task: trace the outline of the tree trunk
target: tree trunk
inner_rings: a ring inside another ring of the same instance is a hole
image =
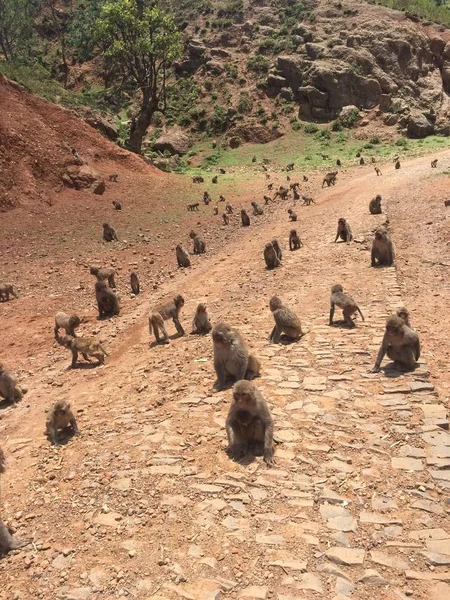
[[[137,154],[141,154],[142,145],[143,139],[151,122],[154,111],[151,105],[144,106],[146,107],[141,107],[141,111],[137,119],[132,121],[132,126],[130,129],[129,145],[131,150]]]

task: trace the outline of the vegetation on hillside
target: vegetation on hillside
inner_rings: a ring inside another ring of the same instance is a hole
[[[376,3],[390,8],[408,13],[421,19],[430,21],[450,27],[450,7],[447,3],[447,0],[369,0],[370,3]]]

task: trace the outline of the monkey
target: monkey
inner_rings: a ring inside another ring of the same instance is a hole
[[[372,243],[371,256],[371,267],[382,266],[392,266],[394,261],[394,250],[392,241],[388,232],[385,227],[379,227],[375,232],[374,238]]]
[[[391,360],[400,365],[403,370],[415,370],[415,362],[419,360],[421,351],[419,337],[416,332],[406,325],[403,319],[397,315],[393,315],[388,318],[386,322],[386,328],[374,367],[370,372],[375,373],[380,371],[381,363],[386,353]]]
[[[359,163],[360,165],[364,165],[365,163],[364,159],[365,158],[361,157]]]
[[[19,387],[18,383],[17,378],[13,373],[4,367],[3,363],[0,362],[0,394],[6,402],[15,403],[22,399],[23,395],[27,391],[26,388]]]
[[[225,197],[222,195],[220,195],[219,198],[219,202],[225,202]]]
[[[182,295],[178,294],[170,301],[155,307],[149,316],[149,333],[153,331],[157,343],[169,344],[169,337],[164,322],[169,319],[172,319],[178,333],[180,337],[186,334],[179,320],[179,313],[185,302]],[[161,340],[159,332],[162,331],[163,335],[163,339]]]
[[[274,425],[268,406],[264,398],[251,381],[238,380],[233,387],[233,399],[226,420],[226,430],[228,442],[227,453],[233,460],[239,460],[250,451],[257,455],[263,455],[263,459],[268,467],[274,465],[273,433]]]
[[[410,328],[411,328],[411,326],[409,318],[409,313],[408,309],[404,306],[401,306],[396,309],[396,315],[401,318],[402,318],[406,325]]]
[[[343,311],[344,322],[351,327],[355,327],[355,324],[351,317],[358,311],[363,321],[365,321],[364,317],[359,307],[351,296],[344,293],[342,285],[338,284],[331,287],[330,308],[329,325],[332,326],[335,309],[335,305],[344,310]]]
[[[329,158],[329,155],[327,154],[321,154],[322,159],[325,160]]]
[[[377,177],[380,176],[382,176],[382,174],[381,170],[377,167],[375,165],[374,169],[377,175]]]
[[[72,153],[74,157],[78,159],[79,157],[78,153],[76,149],[72,147],[71,150]]]
[[[95,291],[99,315],[99,319],[107,316],[119,315],[120,309],[119,300],[116,294],[108,286],[105,281],[97,281],[95,284]]]
[[[289,183],[290,181],[291,180],[289,175],[287,175],[286,179]]]
[[[436,168],[437,166],[438,159],[433,159],[435,160],[431,161],[431,166],[432,168]]]
[[[199,209],[199,203],[192,203],[187,206],[187,210],[190,211],[198,211]]]
[[[223,219],[224,225],[228,225],[229,223],[229,217],[227,213],[223,213],[222,216]]]
[[[400,169],[401,165],[400,166],[400,162],[398,159],[395,163],[395,165],[394,165],[396,170]]]
[[[57,312],[55,316],[55,324],[54,331],[55,339],[58,339],[59,328],[63,328],[67,334],[76,337],[75,329],[80,325],[80,318],[75,314],[70,316],[63,312]]]
[[[323,180],[322,187],[323,188],[326,182],[328,188],[331,185],[335,185],[337,176],[337,171],[333,171],[326,174]]]
[[[78,353],[81,353],[83,357],[87,362],[91,362],[89,357],[92,356],[97,359],[100,365],[104,364],[104,359],[105,355],[108,356],[108,354],[100,342],[94,337],[74,337],[70,335],[63,335],[60,339],[62,345],[66,348],[71,350],[72,356],[71,368],[75,368],[78,357]]]
[[[115,201],[112,201],[113,206],[114,206],[117,211],[121,211],[121,203],[117,201],[113,200]]]
[[[192,182],[195,183],[204,183],[204,178],[202,176],[198,175],[194,175],[193,177],[192,175]]]
[[[358,158],[361,156],[361,153],[358,151],[355,156]]]
[[[280,196],[282,200],[286,200],[289,193],[289,190],[285,188],[282,186],[280,186],[274,197],[274,201],[277,196]]]
[[[251,380],[259,375],[261,366],[259,359],[249,352],[248,346],[239,331],[228,324],[224,322],[219,322],[213,327],[212,334],[214,357],[214,367],[216,372],[217,378],[213,388],[214,392],[221,391],[226,387],[227,379],[232,379],[234,382],[243,379]]]
[[[449,205],[450,207],[450,200],[444,200],[444,206],[448,207]]]
[[[265,205],[269,204],[270,201],[271,203],[272,198],[270,196],[266,195],[263,196],[263,197],[265,201]]]
[[[289,245],[290,251],[294,251],[295,250],[300,249],[303,244],[296,230],[292,229],[290,232],[289,239]]]
[[[290,183],[290,187],[289,185],[290,190],[294,190],[300,186],[299,182],[294,182]]]
[[[339,238],[348,243],[352,241],[353,237],[351,229],[349,224],[345,218],[339,218],[338,222],[338,226],[335,240],[335,244]]]
[[[398,161],[399,161],[399,156],[397,155],[395,155],[392,160],[393,162],[394,163]]]
[[[18,299],[18,293],[15,287],[11,284],[1,283],[0,286],[0,301],[9,301],[11,294],[14,298]]]
[[[229,203],[227,203],[225,209],[226,209],[226,213],[229,214],[233,214],[233,208],[231,204]]]
[[[275,325],[269,337],[269,341],[272,343],[278,344],[282,338],[283,333],[284,337],[297,342],[304,334],[302,330],[300,320],[292,310],[284,305],[279,297],[274,296],[270,299],[269,306],[275,321]]]
[[[217,184],[218,182],[218,177],[217,175],[212,178],[212,182],[213,184]]]
[[[380,214],[382,213],[381,202],[382,199],[381,195],[377,195],[370,201],[369,206],[369,210],[371,214]]]
[[[215,206],[213,209],[213,213],[216,217],[219,213],[219,210],[218,206]]]
[[[95,275],[98,281],[108,281],[108,285],[112,288],[116,288],[115,277],[115,269],[111,267],[102,268],[94,267],[90,267],[90,274]]]
[[[252,163],[256,163],[257,161],[257,157],[255,156],[253,156],[252,161]]]
[[[138,295],[140,292],[140,284],[139,279],[137,273],[133,271],[130,275],[130,283],[132,291],[134,295]]]
[[[3,522],[0,517],[0,555],[4,554],[12,550],[18,549],[28,544],[29,542],[13,538],[10,532]],[[6,458],[2,449],[0,447],[0,474],[6,473]]]
[[[103,238],[106,242],[117,241],[118,241],[117,235],[116,232],[113,227],[112,227],[107,223],[103,223]]]
[[[265,176],[267,180],[270,180],[271,179],[271,175],[269,173],[265,173]]]
[[[206,205],[208,205],[210,203],[211,199],[210,195],[206,190],[203,195],[203,200]]]
[[[247,213],[245,209],[241,209],[241,218],[242,226],[246,227],[250,226],[250,218]]]
[[[112,182],[117,182],[118,180],[118,174],[116,173],[114,173],[109,175],[109,181]]]
[[[267,189],[270,191],[274,190],[273,189],[273,183],[269,183],[267,186]]]
[[[316,204],[314,199],[311,196],[307,195],[303,195],[301,196],[303,200],[302,206],[304,205],[309,206],[312,204]]]
[[[272,269],[281,265],[281,262],[277,255],[273,244],[270,242],[265,245],[264,250],[264,258],[268,269]]]
[[[191,266],[191,264],[187,251],[183,248],[181,244],[176,245],[176,255],[178,266],[178,267],[187,268]]]
[[[336,161],[336,166],[341,167],[342,165],[341,161],[342,160],[338,159]]]
[[[293,188],[293,197],[294,201],[296,201],[300,199],[300,196],[298,192],[297,188]]]
[[[212,327],[207,309],[206,303],[199,303],[196,310],[192,325],[192,334],[205,334],[211,332]]]
[[[292,208],[290,208],[286,211],[288,212],[290,221],[294,222],[297,221],[297,215]]]
[[[226,173],[225,169],[221,168],[219,170],[221,174],[226,174]]]
[[[306,182],[308,181],[308,177],[305,175],[303,175],[303,181]]]
[[[288,164],[287,163],[286,170],[287,171],[293,171],[294,169],[295,163],[293,162]]]
[[[258,216],[263,215],[264,212],[262,207],[254,201],[250,203],[253,207],[253,214],[254,216]]]
[[[189,235],[189,236],[193,241],[194,245],[193,252],[194,254],[198,254],[205,253],[206,249],[206,245],[203,239],[199,236],[192,230]]]
[[[79,429],[74,415],[68,402],[64,401],[57,401],[48,412],[46,420],[46,435],[50,438],[53,445],[58,447],[60,444],[58,440],[58,430],[63,430],[70,427],[75,435],[79,435]]]
[[[281,262],[282,258],[282,251],[279,243],[277,239],[272,239],[272,241],[271,242],[274,248],[276,254],[280,262]]]

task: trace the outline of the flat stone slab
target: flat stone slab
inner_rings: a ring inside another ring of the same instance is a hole
[[[422,461],[418,459],[406,457],[392,457],[391,464],[394,469],[400,469],[410,471],[421,471],[424,467]]]
[[[322,391],[326,390],[327,381],[326,377],[322,377],[305,377],[303,381],[303,386],[304,390],[311,391]]]
[[[409,563],[401,558],[392,556],[386,553],[379,551],[371,551],[370,556],[372,561],[378,564],[398,570],[405,570],[409,568]]]
[[[422,410],[425,418],[430,418],[445,419],[447,414],[446,407],[441,404],[420,404],[418,407]]]
[[[353,548],[333,547],[325,552],[326,557],[331,561],[338,564],[350,566],[357,565],[362,565],[364,561],[365,555],[365,551],[362,549]]]

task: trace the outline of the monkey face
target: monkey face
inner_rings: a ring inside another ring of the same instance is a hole
[[[245,391],[239,390],[240,389],[233,391],[233,397],[234,401],[237,406],[248,406],[251,402],[252,398],[250,394]],[[240,413],[247,413],[248,415],[248,411],[242,410],[241,409]]]
[[[174,300],[175,305],[180,308],[184,306],[184,299],[181,295],[177,295]]]
[[[269,303],[269,307],[272,312],[281,307],[282,305],[281,299],[276,296],[275,296],[273,297],[272,297]]]

